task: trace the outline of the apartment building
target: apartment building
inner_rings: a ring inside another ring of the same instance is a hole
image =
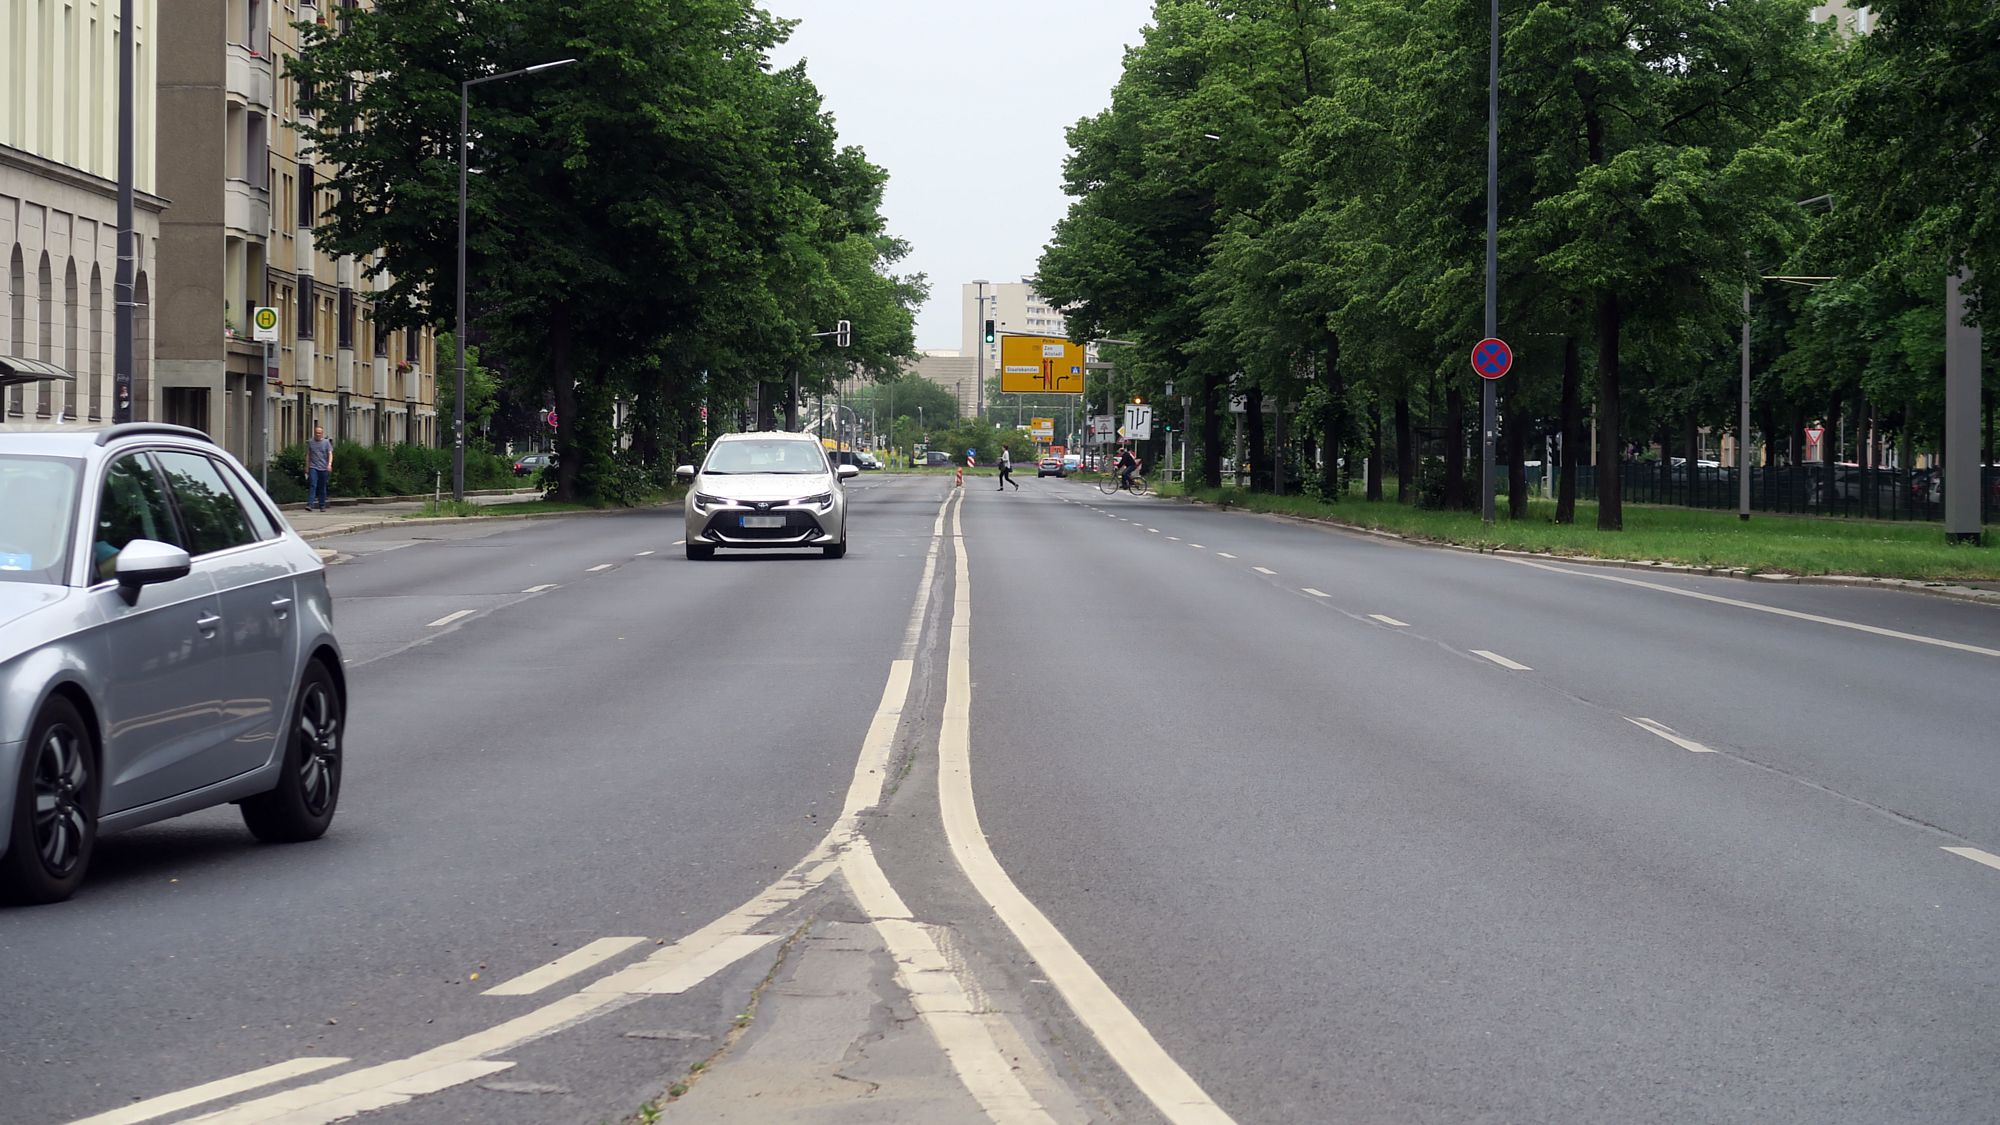
[[[109,420],[113,415],[114,290],[118,258],[117,185],[119,6],[117,0],[0,0],[0,360],[17,359],[53,366],[70,377],[10,387],[0,399],[0,420]],[[133,33],[138,115],[135,133],[135,220],[139,253],[134,281],[134,415],[148,418],[153,392],[153,335],[160,214],[167,202],[155,193],[154,75],[157,58],[155,0],[137,0]]]
[[[1002,334],[1030,334],[1060,337],[1067,333],[1062,313],[1036,293],[1028,280],[1009,283],[965,283],[961,285],[962,331],[960,355],[976,360],[983,345],[986,353],[986,370],[989,376],[996,371],[1000,355],[998,337]],[[995,321],[996,338],[992,346],[983,344],[984,322],[987,318]]]
[[[320,172],[298,137],[297,83],[285,75],[284,61],[300,49],[295,23],[337,21],[353,0],[220,0],[175,0],[175,20],[160,30],[160,192],[173,203],[161,223],[161,325],[157,348],[161,418],[206,430],[246,460],[262,456],[265,425],[274,448],[303,441],[317,423],[338,439],[367,444],[436,441],[436,354],[430,330],[394,331],[378,326],[366,288],[369,259],[320,253],[312,235],[327,202]],[[267,361],[265,345],[253,342],[249,316],[258,305],[279,310],[279,339]]]

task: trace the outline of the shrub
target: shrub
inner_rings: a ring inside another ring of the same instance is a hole
[[[451,491],[453,474],[451,450],[413,444],[368,446],[346,441],[336,444],[330,494],[335,497],[430,496],[436,488]],[[273,454],[269,493],[277,503],[303,502],[307,497],[306,452],[303,445],[291,445]],[[483,448],[469,447],[466,451],[466,486],[470,491],[516,487],[511,461]]]
[[[1429,456],[1421,459],[1417,465],[1416,478],[1416,506],[1421,509],[1442,510],[1445,506],[1445,483],[1446,475],[1444,461],[1441,457]]]

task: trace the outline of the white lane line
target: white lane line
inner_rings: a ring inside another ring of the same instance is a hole
[[[1479,656],[1508,669],[1522,671],[1531,671],[1531,668],[1488,650],[1471,650],[1473,654]]]
[[[1995,869],[2000,869],[2000,856],[1977,849],[1966,847],[1945,847],[1941,849]]]
[[[194,1119],[204,1125],[258,1125],[280,1119],[287,1125],[323,1125],[364,1110],[344,1108],[354,1099],[381,1098],[388,1087],[396,1088],[463,1062],[498,1068],[512,1064],[481,1062],[489,1056],[557,1032],[637,1001],[644,996],[629,989],[651,982],[730,937],[749,933],[820,885],[837,870],[840,852],[858,833],[860,811],[879,802],[896,728],[909,695],[917,637],[928,606],[945,512],[954,501],[947,498],[940,510],[922,581],[914,598],[903,651],[892,663],[880,705],[857,760],[845,808],[839,820],[795,866],[748,901],[646,959],[507,1021],[416,1054],[246,1102]]]
[[[842,872],[856,900],[882,938],[893,959],[898,981],[910,995],[911,1005],[939,1043],[960,1080],[993,1122],[1033,1124],[1054,1121],[1023,1084],[1018,1071],[994,1037],[993,1022],[1006,1018],[973,999],[978,993],[944,955],[931,930],[912,919],[909,909],[882,872],[865,837],[857,836],[842,861]]]
[[[648,994],[679,994],[689,990],[752,953],[779,939],[778,934],[742,934],[727,937],[688,959],[682,964],[626,991]]]
[[[681,540],[677,540],[671,545],[676,546],[683,546],[687,542],[683,539]]]
[[[616,564],[607,563],[594,566],[587,569],[587,573],[593,573],[610,569]]]
[[[510,980],[485,991],[484,995],[527,995],[537,992],[571,976],[591,968],[648,940],[643,937],[608,937],[598,939]]]
[[[1597,579],[1758,612],[1978,655],[2000,658],[2000,650],[1788,609],[1613,575],[1546,565],[1519,559],[1508,559],[1509,562],[1566,575]]]
[[[1403,628],[1409,627],[1408,623],[1382,614],[1372,614],[1368,616],[1372,619],[1389,626]]]
[[[421,1072],[386,1081],[374,1087],[352,1093],[325,1105],[311,1107],[310,1116],[285,1115],[281,1120],[288,1125],[302,1121],[331,1122],[394,1106],[511,1068],[516,1064],[510,1061],[464,1060],[433,1067]]]
[[[1232,1121],[1165,1049],[1045,915],[1020,890],[994,855],[980,826],[970,772],[971,669],[969,661],[971,608],[968,556],[962,539],[962,508],[954,511],[954,535],[958,540],[942,728],[939,737],[939,800],[946,837],[961,870],[1008,928],[1108,1054],[1169,1122],[1218,1124]]]
[[[1159,534],[1160,533],[1159,529],[1150,527],[1145,529],[1151,533]]]
[[[558,584],[550,583],[537,585],[523,590],[522,593],[527,594],[536,594],[557,588]]]
[[[1329,598],[1331,595],[1314,588],[1307,587],[1302,589],[1302,592],[1318,598]]]
[[[1648,718],[1627,717],[1627,721],[1643,729],[1692,753],[1715,753],[1716,751],[1682,736],[1662,724]]]
[[[472,616],[477,611],[470,609],[465,609],[451,613],[427,624],[426,628],[439,628],[450,624],[466,617]]]
[[[1229,553],[1217,551],[1218,557],[1226,559],[1234,559],[1238,557]]]
[[[1170,541],[1180,542],[1181,541],[1179,537],[1171,536],[1167,536],[1166,539]]]
[[[1256,572],[1268,576],[1274,576],[1277,572],[1260,566],[1251,567]]]
[[[637,553],[634,557],[646,557],[654,555],[656,552],[653,550],[645,550]]]
[[[1196,543],[1190,543],[1189,546],[1195,549],[1206,549],[1203,545]]]
[[[74,1121],[69,1125],[133,1125],[201,1104],[346,1063],[351,1060],[341,1057],[313,1057],[294,1059],[128,1105]]]

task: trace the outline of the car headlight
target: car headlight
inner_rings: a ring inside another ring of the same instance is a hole
[[[730,505],[730,501],[722,497],[700,493],[693,494],[693,500],[697,508],[716,508]]]
[[[799,506],[819,509],[823,509],[832,506],[833,496],[832,492],[828,492],[805,497],[792,502],[794,506]]]

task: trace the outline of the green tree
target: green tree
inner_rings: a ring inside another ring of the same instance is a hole
[[[468,438],[484,431],[496,409],[498,394],[498,383],[493,373],[480,363],[480,347],[469,343],[465,350],[465,371],[466,393],[465,422]],[[437,354],[443,368],[438,375],[438,415],[440,419],[453,419],[456,413],[457,373],[456,337],[451,332],[440,332],[437,337]],[[450,436],[441,433],[441,439],[448,445]]]

